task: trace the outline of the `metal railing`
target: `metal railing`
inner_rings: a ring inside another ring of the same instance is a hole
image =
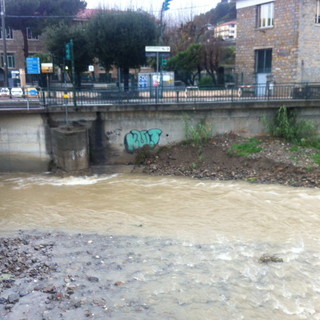
[[[270,83],[265,85],[243,85],[226,87],[200,88],[195,86],[185,87],[155,87],[130,90],[126,91],[122,89],[84,89],[75,91],[75,97],[72,89],[41,90],[39,97],[31,100],[38,103],[41,108],[53,108],[59,106],[72,106],[76,107],[85,106],[114,105],[129,104],[133,105],[150,104],[176,104],[199,103],[229,102],[250,101],[283,101],[297,99],[309,100],[316,99],[320,99],[320,83],[300,83],[274,84]]]

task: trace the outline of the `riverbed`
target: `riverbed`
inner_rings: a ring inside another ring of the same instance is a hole
[[[26,268],[19,277],[8,272],[2,280],[0,299],[0,317],[7,319],[107,319],[314,319],[320,319],[319,225],[320,193],[318,189],[293,188],[275,185],[257,185],[240,182],[201,181],[184,178],[121,174],[60,178],[47,174],[5,174],[0,177],[0,231],[3,239],[15,239],[11,245],[18,257],[29,255],[26,259],[35,260],[39,268],[32,274]],[[277,259],[263,260],[267,256]]]

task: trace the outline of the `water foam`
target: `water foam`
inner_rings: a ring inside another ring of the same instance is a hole
[[[120,174],[114,174],[110,175],[105,175],[97,176],[99,175],[74,177],[74,176],[59,178],[61,177],[45,176],[33,176],[24,178],[24,177],[7,179],[4,181],[15,184],[14,189],[21,189],[36,185],[40,186],[44,185],[61,186],[72,186],[87,185],[91,185],[96,184],[100,182],[112,179],[118,176]]]

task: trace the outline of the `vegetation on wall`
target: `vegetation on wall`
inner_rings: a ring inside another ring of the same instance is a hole
[[[288,108],[284,106],[279,109],[273,122],[268,125],[270,133],[273,136],[282,138],[290,142],[307,147],[314,147],[320,150],[320,139],[317,128],[314,123],[310,121],[302,120],[298,121],[296,111],[287,109]]]

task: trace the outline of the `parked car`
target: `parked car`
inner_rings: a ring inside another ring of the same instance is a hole
[[[24,96],[24,93],[21,87],[13,87],[15,88],[11,88],[11,95],[12,97],[21,98]]]
[[[25,88],[25,96],[29,98],[34,98],[38,97],[39,93],[37,89],[33,87],[27,87],[29,88]]]
[[[0,96],[3,97],[8,97],[10,96],[10,92],[9,88],[3,87],[5,88],[1,88],[0,91]]]

